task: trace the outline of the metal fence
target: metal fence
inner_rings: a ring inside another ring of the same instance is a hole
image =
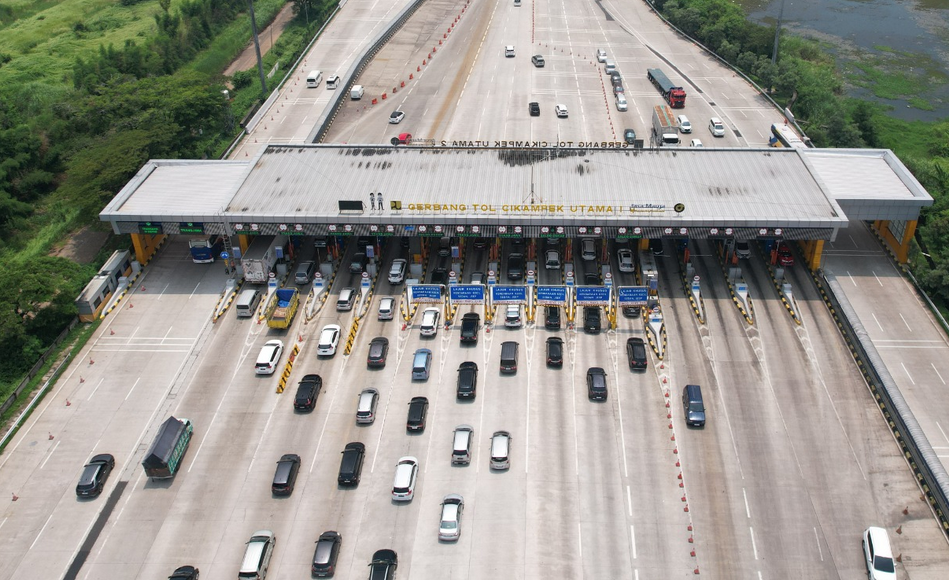
[[[35,376],[46,363],[50,357],[62,342],[79,322],[79,318],[74,318],[70,323],[58,336],[29,371],[26,376],[2,405],[0,405],[0,416],[13,406]]]

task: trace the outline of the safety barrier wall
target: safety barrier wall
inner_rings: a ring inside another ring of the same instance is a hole
[[[338,113],[344,100],[349,97],[351,89],[358,77],[376,54],[413,14],[425,0],[414,0],[411,4],[407,5],[393,20],[387,29],[382,31],[371,43],[364,53],[359,57],[345,74],[341,76],[342,90],[338,89],[332,98],[329,105],[318,118],[314,129],[307,138],[307,142],[318,143],[322,140]]]
[[[834,317],[869,385],[904,455],[920,485],[944,533],[949,534],[949,475],[931,445],[880,356],[834,275],[822,271],[817,273],[817,280]]]

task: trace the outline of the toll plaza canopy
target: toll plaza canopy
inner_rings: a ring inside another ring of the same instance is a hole
[[[518,148],[325,145],[269,145],[248,161],[150,160],[100,213],[100,218],[111,223],[116,233],[165,234],[421,235],[560,237],[586,236],[643,238],[776,237],[792,240],[832,240],[850,219],[912,221],[933,200],[890,150],[671,148]]]

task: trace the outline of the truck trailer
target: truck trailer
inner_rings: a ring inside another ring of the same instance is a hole
[[[658,146],[677,146],[680,142],[678,132],[678,127],[676,119],[669,107],[664,105],[654,106],[653,117],[653,134],[655,141]]]
[[[671,82],[661,69],[655,68],[647,69],[647,77],[660,92],[663,97],[672,108],[683,108],[685,104],[686,94],[683,88]]]
[[[165,479],[173,477],[179,468],[182,460],[190,442],[193,430],[191,421],[184,418],[180,419],[170,416],[159,428],[157,434],[143,460],[142,465],[147,476],[153,479]]]
[[[283,252],[286,248],[287,241],[285,236],[256,236],[241,259],[241,266],[243,270],[245,280],[250,283],[264,283],[268,281],[269,275],[274,268],[278,259],[284,257]]]
[[[299,301],[299,291],[295,288],[279,288],[274,293],[269,300],[265,311],[268,327],[272,328],[283,329],[287,329],[294,317],[298,307]]]

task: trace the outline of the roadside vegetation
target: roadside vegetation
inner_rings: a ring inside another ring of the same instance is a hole
[[[72,301],[110,252],[103,250],[91,266],[48,255],[74,231],[83,226],[104,229],[96,214],[149,158],[218,158],[240,130],[239,123],[262,97],[255,69],[223,79],[220,72],[239,54],[251,32],[245,0],[8,0],[0,4],[0,273],[9,281],[0,294],[0,387],[1,401],[76,313]],[[930,258],[914,260],[913,267],[929,293],[949,303],[949,123],[908,123],[888,117],[884,108],[845,97],[843,76],[819,43],[783,34],[777,65],[770,60],[774,28],[748,23],[739,7],[725,0],[656,0],[655,5],[670,21],[771,90],[776,101],[791,108],[814,144],[824,147],[880,147],[893,149],[936,199],[918,236]],[[280,64],[271,84],[284,75],[339,0],[292,0],[297,16],[265,58],[265,72]],[[906,83],[869,66],[861,78],[868,89],[895,95]],[[270,22],[287,0],[257,0],[254,4],[259,30]]]

